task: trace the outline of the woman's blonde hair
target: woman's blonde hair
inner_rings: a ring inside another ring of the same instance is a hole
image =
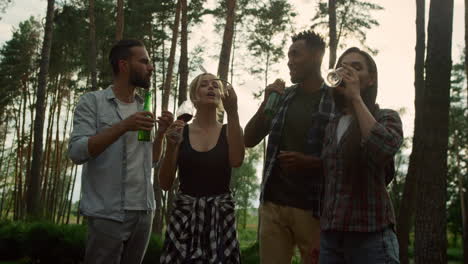
[[[199,99],[198,96],[198,90],[201,84],[202,78],[203,77],[209,75],[213,76],[215,80],[216,79],[218,78],[213,74],[209,73],[203,73],[201,74],[200,74],[192,80],[189,86],[189,97],[194,106],[197,107],[197,103]],[[219,85],[220,93],[221,97],[225,96],[224,95],[224,86],[222,82],[218,80],[217,81]],[[223,111],[224,111],[222,100],[220,100],[218,105],[217,108],[218,112]]]

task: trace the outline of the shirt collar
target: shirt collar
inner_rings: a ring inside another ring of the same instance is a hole
[[[112,88],[113,88],[113,85],[110,85],[104,90],[105,94],[107,100],[115,100],[116,98],[115,94]],[[136,93],[135,92],[135,97],[136,101],[140,104],[144,103],[144,101],[142,97]]]

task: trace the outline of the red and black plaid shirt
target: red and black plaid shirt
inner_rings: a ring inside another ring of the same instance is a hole
[[[376,117],[377,122],[372,129],[370,135],[364,139],[361,145],[361,151],[367,161],[366,173],[361,177],[368,177],[362,181],[367,183],[362,185],[359,193],[353,192],[352,184],[346,174],[344,166],[343,144],[347,138],[346,132],[338,144],[336,132],[341,115],[337,115],[328,125],[326,129],[322,156],[324,161],[325,183],[324,187],[323,208],[321,219],[321,229],[328,231],[343,231],[372,232],[381,230],[386,227],[395,223],[394,210],[386,188],[385,171],[385,165],[390,162],[400,147],[403,139],[402,124],[398,113],[392,110],[382,109],[378,113]]]

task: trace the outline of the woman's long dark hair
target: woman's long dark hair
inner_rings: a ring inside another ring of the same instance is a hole
[[[344,173],[348,180],[354,196],[366,196],[367,177],[368,177],[366,168],[368,163],[366,159],[361,152],[361,142],[362,138],[358,122],[355,118],[349,127],[348,135],[343,143]],[[378,80],[377,67],[375,62],[371,56],[366,52],[354,47],[353,47],[346,50],[340,57],[337,63],[338,68],[341,64],[343,57],[351,53],[356,53],[365,58],[365,59],[370,76],[373,81],[373,84],[361,91],[361,96],[365,104],[374,117],[379,109],[376,100],[378,88]],[[339,111],[343,111],[346,106],[346,102],[343,95],[335,93],[333,95],[335,99],[336,107]]]

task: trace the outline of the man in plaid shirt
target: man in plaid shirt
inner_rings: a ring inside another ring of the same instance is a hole
[[[320,157],[325,126],[333,116],[334,108],[328,88],[323,85],[323,80],[320,73],[321,64],[325,48],[325,44],[322,38],[313,32],[305,31],[293,36],[288,53],[288,65],[293,86],[285,89],[283,81],[279,79],[265,89],[265,98],[259,109],[246,126],[244,139],[246,147],[255,147],[265,136],[269,135],[263,178],[261,187],[260,228],[260,251],[261,263],[290,263],[296,245],[300,249],[302,263],[316,263],[318,258],[319,236],[320,197],[322,188],[322,173]],[[275,114],[269,118],[264,112],[266,102],[273,91],[282,96],[275,108]]]

